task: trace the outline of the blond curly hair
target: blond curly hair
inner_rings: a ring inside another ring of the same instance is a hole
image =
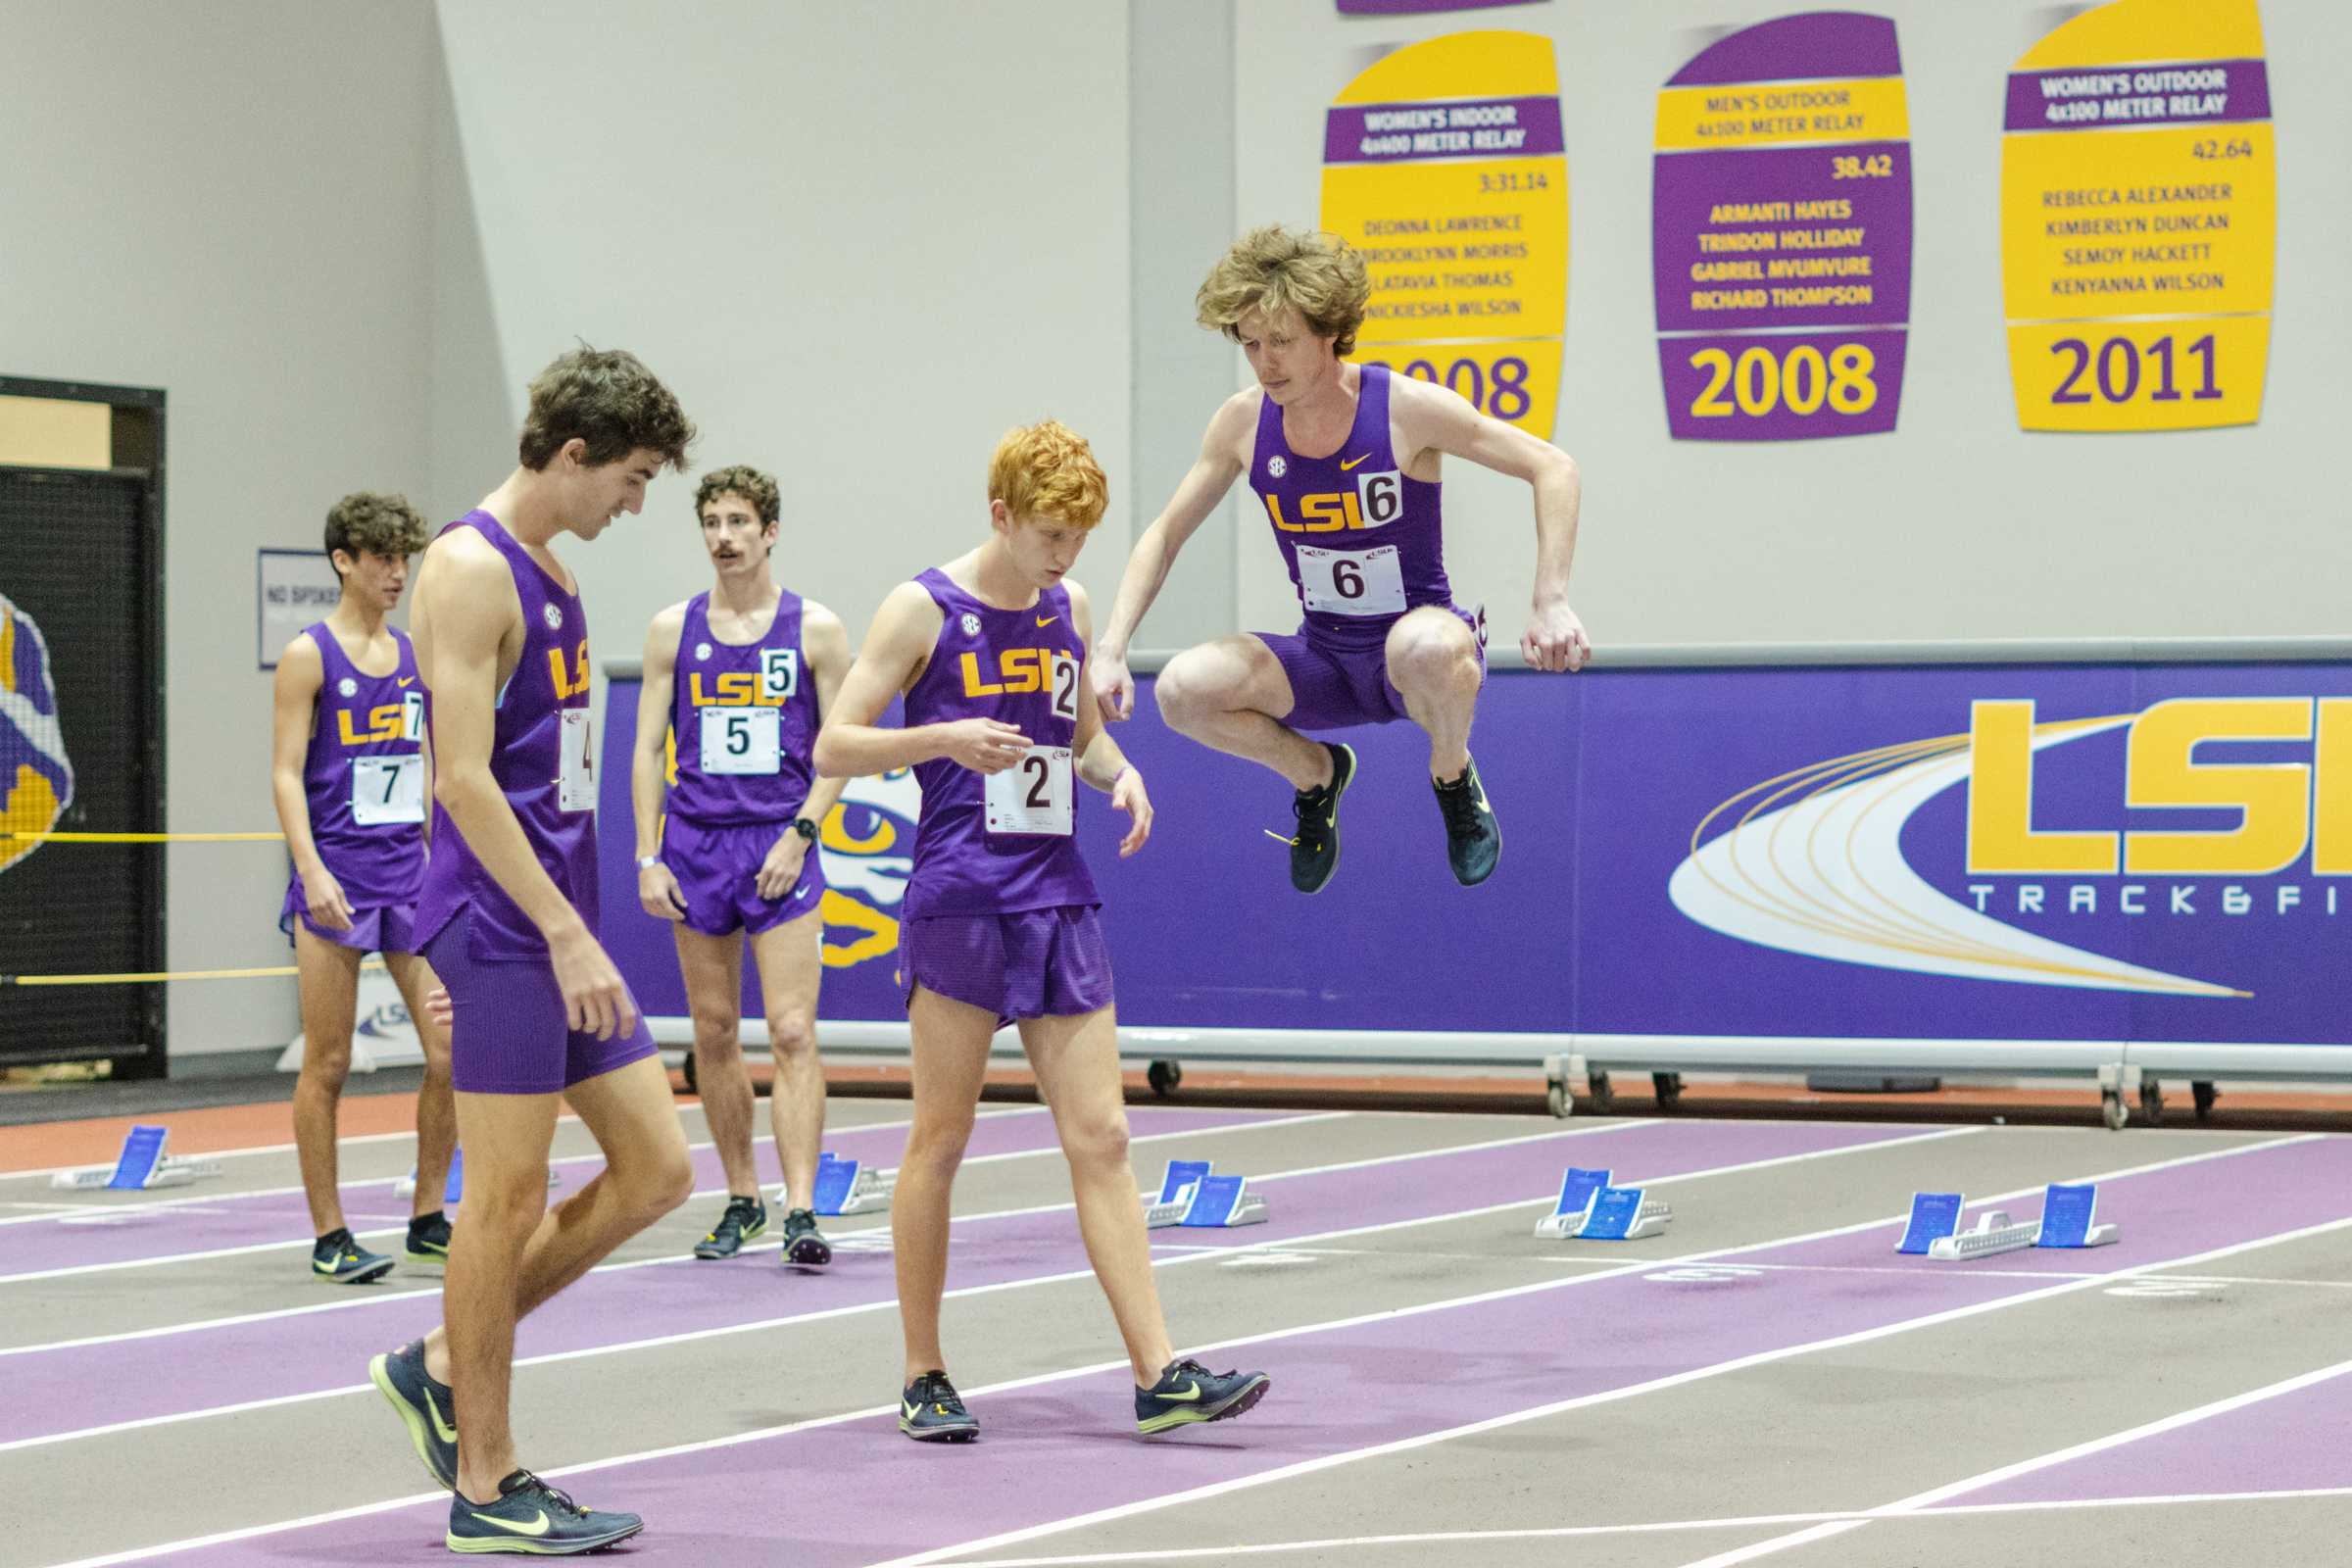
[[[1324,231],[1292,231],[1274,223],[1250,230],[1214,266],[1196,296],[1198,322],[1239,341],[1239,322],[1253,311],[1270,317],[1295,307],[1315,335],[1332,339],[1336,356],[1352,354],[1368,303],[1369,285],[1366,266],[1356,251],[1337,236]]]

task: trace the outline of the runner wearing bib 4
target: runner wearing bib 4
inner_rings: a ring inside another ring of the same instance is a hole
[[[1539,544],[1534,598],[1520,649],[1532,669],[1581,669],[1591,646],[1565,593],[1581,497],[1577,466],[1559,448],[1479,411],[1446,388],[1348,362],[1370,294],[1363,261],[1336,237],[1265,227],[1247,234],[1213,270],[1198,294],[1198,319],[1242,345],[1256,383],[1224,403],[1210,423],[1198,460],[1159,517],[1139,536],[1092,661],[1094,693],[1107,720],[1129,715],[1135,688],[1126,662],[1131,640],[1184,544],[1238,479],[1246,474],[1282,554],[1304,616],[1297,632],[1230,635],[1176,656],[1155,682],[1160,712],[1174,730],[1280,772],[1294,785],[1293,886],[1317,893],[1337,868],[1339,805],[1356,766],[1351,747],[1309,739],[1305,733],[1409,718],[1430,736],[1430,774],[1446,828],[1449,868],[1463,886],[1483,882],[1498,863],[1501,834],[1467,746],[1477,696],[1486,675],[1484,612],[1454,605],[1444,562],[1440,460],[1451,454],[1530,484]]]

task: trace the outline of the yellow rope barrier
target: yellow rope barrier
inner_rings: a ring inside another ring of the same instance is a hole
[[[78,974],[0,975],[0,986],[53,986],[155,983],[205,980],[287,977],[299,973],[295,965],[186,971],[130,972]],[[379,968],[383,966],[380,957],[363,960],[362,968]]]
[[[282,842],[283,834],[279,832],[207,833],[123,833],[13,831],[0,831],[0,840],[74,844],[130,844],[250,842]]]

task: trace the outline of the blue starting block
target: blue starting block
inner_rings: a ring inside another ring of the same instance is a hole
[[[1210,1160],[1171,1160],[1166,1167],[1158,1194],[1142,1193],[1147,1228],[1226,1228],[1266,1222],[1270,1209],[1263,1196],[1248,1192],[1246,1176],[1214,1174]]]
[[[454,1148],[444,1190],[444,1206],[457,1206],[463,1200],[463,1150]],[[411,1171],[394,1182],[395,1199],[413,1198],[417,1186],[417,1170],[413,1165]],[[562,1185],[562,1177],[550,1164],[546,1185],[552,1190]]]
[[[2020,1223],[2001,1210],[1988,1210],[1967,1231],[1956,1229],[1962,1202],[1959,1194],[1915,1194],[1911,1216],[1896,1250],[1942,1260],[1964,1260],[2030,1249],[2068,1250],[2105,1246],[2121,1241],[2120,1224],[2095,1222],[2096,1184],[2052,1184],[2046,1186],[2042,1219]]]
[[[808,1206],[819,1216],[839,1216],[874,1211],[887,1207],[895,1189],[897,1170],[874,1170],[856,1159],[842,1159],[830,1152],[821,1152],[815,1173],[812,1198]],[[791,1196],[786,1188],[778,1200],[790,1206]]]
[[[1635,1240],[1662,1233],[1672,1220],[1671,1206],[1646,1200],[1643,1189],[1613,1187],[1611,1170],[1569,1167],[1553,1211],[1538,1221],[1533,1234],[1543,1239],[1603,1241]]]
[[[169,1129],[159,1125],[134,1124],[127,1135],[116,1164],[53,1174],[50,1185],[53,1190],[149,1190],[189,1184],[197,1179],[221,1175],[224,1166],[218,1160],[170,1157],[166,1152]]]

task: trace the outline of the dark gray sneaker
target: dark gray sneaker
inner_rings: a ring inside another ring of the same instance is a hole
[[[352,1285],[372,1283],[392,1271],[396,1263],[391,1257],[375,1253],[360,1246],[347,1228],[339,1228],[316,1239],[311,1263],[314,1278],[323,1282]]]
[[[731,1196],[724,1211],[712,1231],[694,1247],[693,1255],[700,1260],[721,1259],[735,1256],[744,1246],[764,1234],[767,1222],[764,1205],[757,1197]]]
[[[969,1414],[944,1371],[934,1370],[920,1375],[902,1392],[900,1426],[903,1433],[920,1442],[965,1442],[976,1438],[980,1429],[976,1418]]]
[[[1136,1390],[1135,1404],[1139,1434],[1152,1435],[1186,1424],[1208,1422],[1244,1414],[1262,1398],[1271,1382],[1264,1372],[1211,1372],[1200,1361],[1185,1357],[1170,1364],[1151,1390]]]
[[[1476,886],[1490,877],[1498,861],[1502,837],[1473,760],[1468,761],[1461,776],[1450,783],[1432,780],[1446,824],[1448,861],[1455,879],[1464,886]]]
[[[500,1482],[501,1496],[493,1503],[474,1503],[460,1494],[453,1496],[446,1542],[449,1550],[466,1553],[503,1552],[547,1555],[586,1553],[607,1547],[641,1533],[644,1521],[636,1514],[588,1510],[526,1470],[517,1470]]]
[[[807,1269],[821,1269],[830,1264],[833,1255],[829,1241],[823,1236],[813,1212],[805,1208],[796,1208],[789,1211],[784,1223],[782,1238],[782,1255],[784,1263]]]
[[[1305,894],[1316,894],[1326,885],[1336,868],[1340,849],[1336,818],[1338,808],[1356,766],[1355,753],[1345,744],[1323,743],[1332,757],[1333,776],[1329,783],[1319,788],[1295,792],[1296,836],[1291,840],[1291,875],[1295,889]]]
[[[408,1429],[417,1454],[438,1484],[454,1490],[456,1485],[457,1440],[452,1390],[432,1379],[425,1368],[424,1344],[421,1338],[386,1354],[376,1355],[369,1364],[369,1378]]]

